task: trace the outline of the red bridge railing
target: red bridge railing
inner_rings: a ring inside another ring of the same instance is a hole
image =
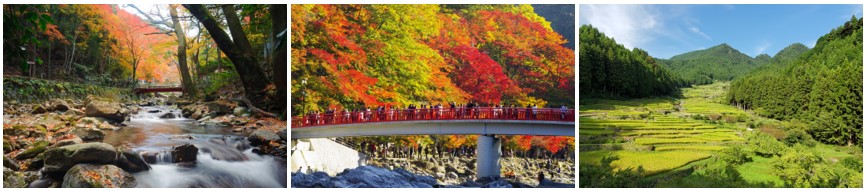
[[[442,120],[475,119],[510,120],[558,121],[575,121],[575,110],[569,109],[564,111],[558,108],[539,108],[535,109],[523,108],[494,108],[487,107],[483,108],[455,108],[425,109],[389,110],[375,111],[377,110],[349,112],[338,111],[333,113],[311,114],[304,116],[292,117],[292,128],[347,124],[384,122],[399,121],[429,121]]]

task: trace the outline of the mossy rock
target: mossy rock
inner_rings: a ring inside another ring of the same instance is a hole
[[[32,147],[19,154],[14,158],[17,160],[23,160],[32,158],[46,151],[46,149],[49,145],[48,141],[41,140],[43,141],[37,141],[36,143],[32,144]]]

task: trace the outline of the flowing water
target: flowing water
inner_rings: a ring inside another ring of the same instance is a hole
[[[230,128],[215,126],[199,126],[195,120],[182,118],[178,109],[174,109],[164,106],[148,106],[141,108],[140,112],[132,117],[125,127],[118,131],[106,132],[104,142],[116,146],[125,145],[140,153],[148,153],[155,158],[150,161],[151,170],[133,174],[138,182],[138,187],[287,187],[286,159],[265,155],[254,154],[251,147],[243,134],[231,132]],[[171,156],[170,152],[173,146],[181,145],[187,143],[195,145],[199,150],[196,163],[192,165],[171,162]],[[158,117],[170,112],[179,118],[163,119]]]

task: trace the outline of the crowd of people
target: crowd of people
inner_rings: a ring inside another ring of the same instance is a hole
[[[553,107],[547,108],[540,108],[536,105],[532,104],[521,107],[514,105],[490,105],[486,107],[476,102],[471,101],[465,104],[459,104],[455,102],[448,103],[448,106],[444,106],[440,103],[435,105],[415,104],[410,104],[405,108],[395,107],[388,105],[375,107],[374,109],[367,107],[349,110],[348,108],[341,110],[330,108],[323,112],[318,111],[314,111],[306,115],[302,120],[303,125],[312,125],[335,124],[366,122],[412,120],[464,119],[506,119],[529,120],[564,120],[573,118],[574,112],[569,110],[564,104],[560,105],[559,110]]]

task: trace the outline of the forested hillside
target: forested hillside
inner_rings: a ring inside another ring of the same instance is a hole
[[[728,45],[724,43],[704,50],[694,51],[674,56],[667,60],[661,59],[659,61],[669,68],[673,73],[677,74],[684,79],[687,83],[695,85],[707,84],[711,83],[715,80],[728,81],[745,74],[754,69],[760,66],[758,62],[756,62],[750,57],[744,54]]]
[[[4,75],[20,75],[50,79],[60,79],[64,80],[114,86],[125,86],[131,84],[133,80],[147,80],[155,82],[177,82],[178,71],[171,64],[170,56],[165,56],[167,51],[174,50],[176,46],[170,36],[152,34],[160,32],[157,28],[149,25],[138,17],[114,5],[28,5],[26,6],[4,6]]]
[[[676,92],[679,86],[685,85],[681,80],[663,67],[645,51],[637,48],[630,51],[622,45],[617,44],[615,40],[606,36],[590,25],[583,25],[580,29],[580,39],[579,43],[580,57],[580,77],[579,82],[581,87],[580,94],[589,97],[604,96],[627,97],[641,97],[669,95]]]
[[[532,6],[537,14],[543,17],[551,23],[551,28],[555,31],[563,36],[568,42],[563,45],[572,49],[576,48],[575,47],[575,33],[574,29],[575,23],[574,19],[575,15],[575,6],[573,5],[542,4],[533,4]]]
[[[757,71],[734,81],[728,93],[728,101],[743,108],[753,110],[760,115],[783,120],[798,120],[810,124],[805,130],[818,140],[830,144],[843,145],[862,144],[862,51],[863,19],[854,18],[819,39],[813,49],[807,51],[800,57],[793,59],[784,67]],[[792,51],[781,51],[774,59],[784,62],[789,52],[793,55],[805,48],[794,45]]]
[[[504,104],[523,106],[533,104],[540,106],[564,104],[574,106],[574,51],[563,46],[567,41],[552,29],[548,21],[535,13],[531,5],[292,5],[292,59],[291,63],[292,89],[293,110],[296,115],[333,108],[345,108],[354,109],[387,105],[401,107],[411,104],[446,104],[452,102],[465,103],[473,100],[483,105]]]

